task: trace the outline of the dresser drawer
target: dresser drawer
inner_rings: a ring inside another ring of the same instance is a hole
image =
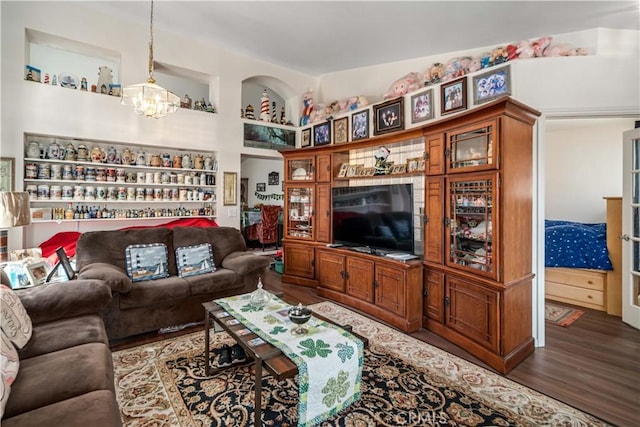
[[[545,270],[546,282],[552,282],[588,289],[599,291],[604,291],[605,287],[607,274],[605,271],[582,269],[558,268],[546,268]]]
[[[552,282],[547,280],[545,284],[546,288],[545,294],[547,299],[564,302],[571,304],[582,306],[599,310],[604,310],[604,292],[585,288]]]

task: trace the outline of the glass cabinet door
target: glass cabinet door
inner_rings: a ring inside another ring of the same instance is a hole
[[[307,158],[293,159],[287,159],[286,170],[287,175],[286,177],[286,181],[314,181],[314,158],[315,157],[311,156]]]
[[[449,172],[467,172],[471,170],[493,169],[499,167],[496,163],[497,155],[496,150],[497,120],[490,120],[471,127],[463,128],[456,132],[447,135],[447,141],[448,145],[446,154],[448,159],[447,164],[447,168]]]
[[[313,213],[314,187],[287,187],[285,191],[287,203],[286,210],[286,237],[308,239],[313,239]]]
[[[447,264],[451,266],[460,267],[495,278],[497,269],[495,265],[496,255],[493,245],[496,228],[494,204],[497,174],[489,174],[482,176],[477,176],[472,179],[468,178],[460,179],[450,179],[447,183],[448,190],[447,211],[449,253]]]

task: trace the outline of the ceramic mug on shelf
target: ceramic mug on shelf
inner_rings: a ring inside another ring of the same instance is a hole
[[[30,158],[39,158],[40,156],[40,144],[36,141],[29,141],[27,149],[27,157]]]

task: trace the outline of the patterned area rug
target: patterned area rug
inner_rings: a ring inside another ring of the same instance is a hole
[[[474,426],[492,425],[497,426],[597,426],[606,425],[598,419],[500,376],[330,302],[324,302],[311,306],[313,310],[341,324],[351,324],[355,331],[370,339],[370,348],[366,351],[361,400],[320,425],[325,426],[419,426],[431,425]],[[204,333],[197,332],[113,353],[117,397],[124,426],[253,426],[253,379],[250,362],[231,367],[212,377],[204,376]],[[295,379],[278,382],[267,376],[263,384],[264,426],[297,426],[297,385]],[[226,333],[212,334],[212,349],[232,342]]]
[[[554,304],[549,302],[545,302],[545,320],[550,323],[564,327],[568,327],[584,314],[584,310],[575,309],[570,307]]]

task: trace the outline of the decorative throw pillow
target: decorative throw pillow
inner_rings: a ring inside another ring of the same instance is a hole
[[[165,244],[160,243],[154,244],[147,244],[129,245],[125,250],[127,270],[127,274],[133,282],[137,282],[162,278],[168,277],[168,265],[167,248]]]
[[[176,248],[176,258],[179,277],[184,277],[193,276],[215,271],[215,266],[213,258],[212,248],[210,243],[205,243],[197,245],[180,247]]]
[[[18,373],[19,365],[19,360],[17,351],[12,343],[4,332],[5,331],[0,331],[0,411],[0,419],[4,414],[4,410],[10,394],[10,388]]]
[[[0,285],[0,326],[2,330],[10,340],[14,344],[19,348],[23,348],[27,343],[31,337],[32,333],[32,322],[19,298],[12,289],[5,285]]]

